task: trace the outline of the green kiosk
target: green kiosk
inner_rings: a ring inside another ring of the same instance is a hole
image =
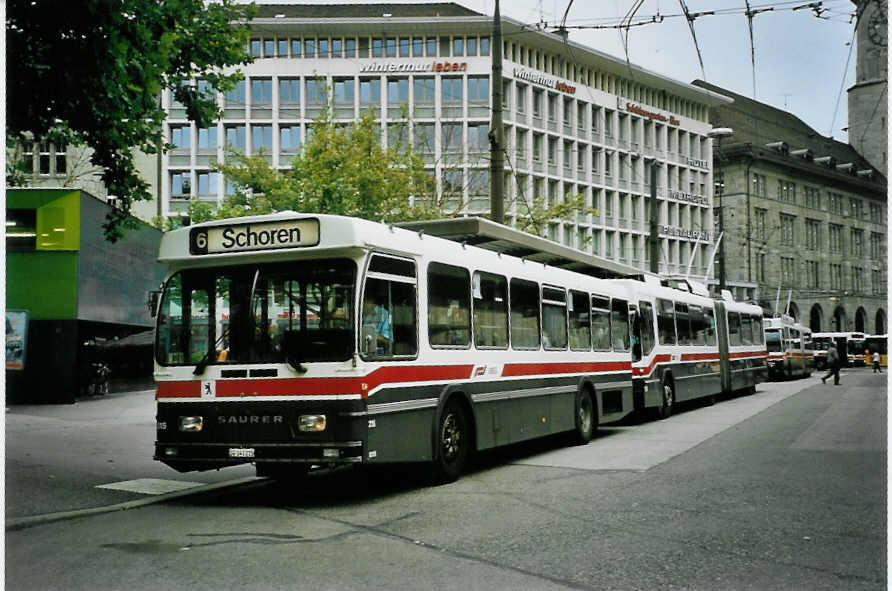
[[[162,231],[141,222],[116,243],[107,242],[103,236],[102,225],[111,205],[79,189],[7,189],[6,198],[6,281],[7,343],[6,404],[73,403],[83,391],[87,368],[101,345],[152,329],[152,321],[146,301],[148,292],[158,289],[165,269],[156,259]],[[151,375],[151,357],[149,346],[139,352],[140,359],[129,361],[148,379]],[[17,323],[27,325],[10,333],[9,327]]]

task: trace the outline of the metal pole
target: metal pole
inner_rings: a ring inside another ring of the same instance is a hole
[[[659,274],[659,255],[660,249],[658,227],[658,215],[659,211],[657,197],[657,163],[656,159],[649,160],[650,172],[650,202],[649,231],[650,253],[650,271],[656,274]]]
[[[502,114],[503,89],[502,74],[502,37],[499,0],[496,0],[493,20],[492,67],[491,84],[493,89],[492,96],[492,115],[489,135],[490,143],[490,151],[491,219],[497,223],[504,223],[504,144]]]
[[[724,240],[719,245],[719,286],[720,292],[726,289],[725,251]],[[719,203],[718,202],[719,216],[719,231],[722,235],[724,232],[724,211],[722,205],[722,198],[724,187],[723,179],[716,183],[715,189],[718,193]]]

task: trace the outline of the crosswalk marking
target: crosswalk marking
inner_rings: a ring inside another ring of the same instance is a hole
[[[187,489],[203,485],[203,483],[195,482],[149,478],[143,478],[139,479],[110,483],[96,486],[96,488],[125,491],[130,492],[149,495],[158,495]]]

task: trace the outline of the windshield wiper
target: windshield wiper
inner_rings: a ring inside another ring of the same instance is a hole
[[[228,337],[231,325],[227,325],[221,334],[214,343],[213,347],[208,350],[201,360],[197,363],[192,375],[201,375],[216,354],[218,344],[219,345]]]

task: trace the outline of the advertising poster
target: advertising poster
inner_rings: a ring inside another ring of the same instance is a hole
[[[24,369],[27,338],[28,316],[27,311],[21,310],[6,310],[6,370],[20,370]]]

